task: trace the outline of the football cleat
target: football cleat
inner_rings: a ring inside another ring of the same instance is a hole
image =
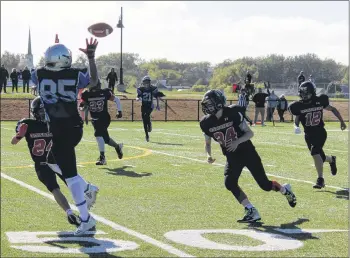
[[[74,225],[78,227],[79,226],[81,222],[80,223],[80,218],[74,214],[69,215],[67,216],[68,222],[72,225]]]
[[[97,196],[99,189],[98,187],[90,183],[87,185],[87,189],[84,192],[85,199],[87,204],[87,208],[90,210],[93,205],[95,204]]]
[[[90,214],[87,220],[88,221],[81,221],[81,222],[79,226],[74,233],[75,236],[83,235],[85,232],[89,231],[96,226],[96,221]]]
[[[245,208],[245,217],[244,215],[243,219],[237,220],[237,222],[242,223],[248,223],[255,222],[261,220],[261,218],[256,208],[254,207],[253,207],[249,209],[247,208]]]
[[[297,202],[296,197],[292,191],[291,189],[291,185],[289,184],[285,184],[283,185],[286,191],[287,192],[283,195],[285,195],[288,202],[290,206],[294,208],[296,206]]]
[[[97,165],[106,165],[107,164],[106,160],[104,156],[100,156],[97,161],[96,164]]]
[[[324,178],[319,177],[316,182],[316,183],[313,187],[313,188],[318,189],[324,188],[325,186]]]
[[[329,163],[330,165],[332,175],[336,175],[337,173],[336,158],[336,156],[332,156],[332,162]]]
[[[123,158],[123,152],[122,147],[123,149],[123,143],[119,144],[118,145],[115,149],[118,155],[118,158],[121,159]]]

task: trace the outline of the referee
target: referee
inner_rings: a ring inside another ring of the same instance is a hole
[[[240,94],[239,95],[238,101],[238,105],[244,107],[245,109],[246,110],[249,104],[249,98],[247,94],[246,93],[245,89],[242,89]]]

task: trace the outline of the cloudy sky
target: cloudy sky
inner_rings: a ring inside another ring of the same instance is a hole
[[[197,1],[189,2],[132,2],[112,1],[108,2],[98,1],[81,2],[67,1],[37,2],[1,1],[1,52],[8,51],[18,53],[27,53],[28,29],[30,25],[32,38],[32,47],[35,63],[39,60],[48,46],[54,42],[55,33],[59,34],[60,42],[65,44],[73,51],[73,60],[79,52],[78,47],[84,47],[86,37],[91,36],[86,29],[92,24],[99,22],[107,22],[113,27],[117,24],[121,5],[124,12],[123,51],[138,53],[146,60],[154,58],[166,58],[170,60],[186,62],[209,61],[213,64],[229,59],[234,59],[246,56],[260,56],[274,53],[286,55],[296,55],[312,52],[323,58],[332,58],[341,63],[348,64],[349,56],[349,2],[324,1],[272,2],[217,2],[201,2]],[[116,29],[112,34],[99,40],[97,55],[120,51],[120,29]]]

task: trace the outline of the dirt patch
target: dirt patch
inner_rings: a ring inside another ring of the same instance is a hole
[[[160,106],[161,110],[159,111],[154,110],[151,116],[154,121],[196,121],[203,116],[199,100],[189,100],[169,99],[163,102],[160,102]],[[17,121],[23,118],[29,117],[30,103],[30,99],[7,99],[1,98],[1,104],[0,108],[1,120],[10,120]],[[141,121],[141,103],[135,100],[129,99],[121,99],[123,110],[123,118],[117,120],[126,121]],[[338,109],[341,114],[346,121],[349,121],[349,102],[345,101],[332,101],[331,104]],[[109,110],[113,121],[116,120],[116,108],[115,103],[109,101]],[[331,112],[325,111],[324,116],[325,121],[337,121],[337,119]],[[252,119],[254,119],[254,104],[249,104],[247,115]],[[291,121],[292,117],[287,110],[284,116],[286,121]],[[275,121],[280,121],[276,110],[274,116]],[[232,101],[228,101],[228,104],[232,103],[234,104],[238,102],[236,100]]]

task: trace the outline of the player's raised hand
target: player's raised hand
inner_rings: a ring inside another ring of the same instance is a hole
[[[343,122],[341,122],[341,130],[345,130],[347,127],[345,123]]]
[[[86,41],[86,47],[85,49],[81,48],[78,49],[83,52],[87,55],[89,59],[91,59],[95,57],[95,53],[98,43],[97,39],[93,39],[91,36],[90,40],[90,44],[87,38]]]

